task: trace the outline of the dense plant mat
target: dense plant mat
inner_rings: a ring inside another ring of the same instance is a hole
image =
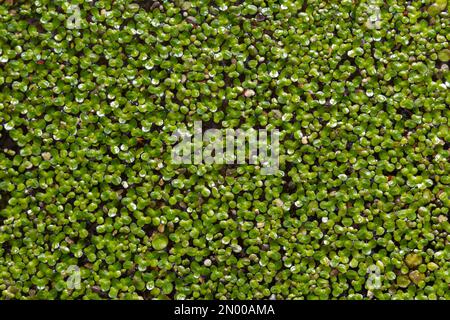
[[[99,0],[10,0],[0,3],[0,297],[4,299],[450,299],[450,231],[449,216],[450,196],[449,21],[447,0],[402,1],[222,0],[163,1]],[[202,121],[203,130],[230,128],[280,130],[279,170],[273,175],[261,175],[261,164],[177,164],[172,161],[173,131],[182,128],[191,130],[195,121]]]

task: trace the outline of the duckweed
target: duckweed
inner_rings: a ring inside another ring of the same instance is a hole
[[[450,129],[449,17],[447,0],[330,0],[172,0],[76,0],[17,0],[0,2],[0,299],[450,299],[450,221]],[[193,130],[195,121],[201,121],[204,129],[277,129],[280,133],[279,171],[272,175],[261,174],[261,166],[250,164],[176,164],[170,156],[175,144],[172,133],[177,129]]]

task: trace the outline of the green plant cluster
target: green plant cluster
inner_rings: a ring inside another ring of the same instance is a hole
[[[10,299],[450,299],[450,173],[449,17],[447,0],[326,0],[172,0],[70,0],[10,0],[0,3],[0,298]],[[280,130],[280,171],[274,175],[261,175],[256,165],[181,165],[171,162],[172,134],[178,128],[192,128],[194,121],[202,121],[204,128],[262,128]],[[66,23],[76,13],[70,5],[79,6],[80,28],[69,28]],[[68,285],[74,265],[80,269],[80,287]],[[367,285],[374,266],[379,272],[379,284]]]

